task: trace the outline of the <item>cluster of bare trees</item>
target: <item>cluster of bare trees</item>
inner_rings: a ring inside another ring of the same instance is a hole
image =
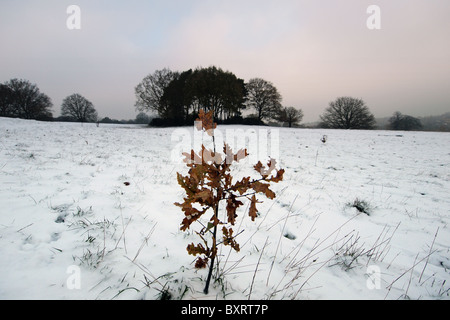
[[[252,78],[246,83],[230,72],[214,67],[210,67],[180,72],[175,72],[167,68],[155,71],[144,78],[135,88],[136,100],[136,109],[142,112],[156,112],[160,118],[154,120],[154,125],[180,125],[192,123],[199,109],[214,110],[214,118],[220,123],[262,124],[263,121],[280,122],[290,127],[299,125],[303,118],[303,111],[297,108],[283,106],[281,95],[272,82],[259,78]],[[345,96],[330,102],[328,107],[320,117],[320,127],[338,129],[374,129],[376,125],[375,117],[362,99]],[[400,125],[397,120],[391,129],[411,128],[404,123],[411,123],[411,117],[403,117]],[[244,111],[253,112],[245,118],[241,117]]]
[[[252,78],[246,84],[243,80],[238,78],[231,72],[212,66],[213,67],[192,69],[180,73],[167,69],[157,70],[143,79],[135,88],[137,111],[152,111],[157,113],[163,125],[190,124],[200,109],[213,110],[216,121],[223,123],[237,123],[260,124],[264,121],[278,121],[286,123],[290,126],[297,124],[302,120],[303,114],[301,110],[290,107],[283,107],[281,103],[282,97],[275,86],[270,82],[260,78]],[[244,110],[248,110],[253,113],[244,118],[242,115]]]
[[[49,120],[54,119],[51,110],[53,106],[51,98],[40,91],[37,85],[23,79],[12,79],[0,85],[0,116],[5,117],[13,117],[26,119]],[[79,94],[74,94],[64,98],[61,108],[61,117],[67,120],[86,122],[92,122],[97,121],[97,112],[91,102]]]
[[[389,120],[388,129],[393,130],[414,131],[421,130],[423,127],[421,120],[417,118],[408,115],[404,115],[398,111],[393,114],[393,115]]]

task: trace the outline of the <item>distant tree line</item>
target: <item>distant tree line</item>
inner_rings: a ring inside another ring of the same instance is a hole
[[[142,112],[140,112],[136,117],[135,119],[131,119],[127,120],[123,119],[122,120],[112,119],[108,117],[105,117],[100,120],[97,121],[100,123],[120,124],[143,124],[147,125],[150,123],[151,119],[146,113]]]
[[[340,97],[329,103],[329,107],[325,111],[320,117],[321,121],[318,126],[322,128],[345,129],[384,129],[391,130],[414,131],[426,130],[429,131],[450,131],[450,112],[441,116],[423,118],[423,120],[409,115],[405,115],[397,111],[388,119],[386,124],[379,126],[375,118],[363,100],[350,97]]]
[[[411,131],[433,131],[450,132],[450,112],[445,113],[441,115],[423,117],[417,118],[409,115],[405,115],[398,111],[395,111],[391,117],[387,118],[383,118],[377,119],[377,125],[378,129],[394,130]]]
[[[302,109],[282,105],[282,96],[271,82],[260,78],[250,79],[247,83],[230,72],[213,66],[208,68],[199,68],[182,72],[175,72],[166,68],[147,75],[135,88],[136,100],[135,107],[140,112],[135,119],[125,120],[117,120],[106,117],[100,119],[92,102],[78,93],[67,96],[63,101],[61,107],[61,116],[54,118],[52,112],[53,103],[49,96],[41,92],[36,85],[27,80],[13,79],[0,84],[0,117],[11,117],[49,121],[58,121],[136,124],[149,124],[159,126],[191,125],[201,108],[208,110],[213,109],[216,122],[226,124],[240,124],[257,125],[268,123],[272,125],[299,126],[303,118]],[[317,127],[339,129],[374,129],[403,130],[450,131],[450,112],[439,116],[432,116],[419,119],[396,111],[384,124],[380,126],[366,104],[362,99],[350,97],[339,97],[330,103],[321,116]],[[158,118],[151,118],[146,114],[150,111],[156,113]],[[248,116],[242,115],[245,110]]]
[[[450,112],[441,115],[435,116],[422,117],[421,120],[422,125],[424,131],[441,131],[450,132]]]
[[[76,93],[69,96],[64,99],[61,106],[61,116],[54,118],[51,111],[53,104],[51,98],[40,91],[36,84],[34,84],[27,80],[21,79],[12,79],[4,83],[0,83],[0,117],[7,117],[39,120],[44,121],[83,122],[115,123],[134,124],[148,124],[150,120],[149,116],[144,113],[139,113],[135,119],[127,120],[118,120],[107,118],[99,119],[96,111],[92,102],[91,102],[80,94]]]
[[[247,83],[232,73],[213,66],[206,68],[191,69],[181,72],[175,72],[167,68],[153,72],[147,76],[135,87],[136,101],[136,109],[142,112],[153,111],[159,116],[152,120],[151,124],[157,126],[191,125],[196,120],[199,109],[214,110],[214,118],[217,123],[230,124],[262,124],[266,121],[273,121],[285,123],[290,126],[299,124],[303,117],[303,111],[290,107],[283,107],[281,103],[282,97],[275,86],[270,82],[260,78],[253,78]],[[247,110],[252,113],[244,117],[242,111]]]

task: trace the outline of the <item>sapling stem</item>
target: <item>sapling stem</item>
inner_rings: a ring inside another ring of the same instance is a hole
[[[213,247],[212,245],[213,254],[211,258],[211,260],[208,274],[204,290],[204,294],[208,294],[209,290],[210,281],[212,276],[216,254],[216,246],[217,224],[215,224],[213,230]],[[217,219],[218,215],[219,203],[217,203],[217,204],[214,211],[215,219]]]

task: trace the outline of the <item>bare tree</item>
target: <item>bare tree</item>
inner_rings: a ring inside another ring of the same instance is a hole
[[[10,87],[4,84],[0,84],[0,116],[5,117],[10,117],[14,116],[13,103],[13,92],[10,88]]]
[[[152,74],[147,75],[135,88],[136,101],[135,106],[137,110],[142,112],[151,111],[155,111],[161,116],[165,115],[168,107],[167,103],[162,98],[164,91],[174,79],[178,78],[179,74],[170,70],[170,69],[165,68],[161,70],[157,70]]]
[[[69,96],[64,99],[62,104],[61,111],[61,115],[70,117],[77,121],[82,122],[93,122],[97,121],[97,112],[94,107],[92,103],[80,94],[76,93]]]
[[[4,112],[7,112],[8,116],[29,119],[46,119],[52,117],[51,109],[53,105],[51,99],[45,94],[40,92],[40,91],[36,84],[32,84],[28,80],[16,79],[12,79],[4,84],[8,89],[3,87],[2,92],[6,94],[4,101],[7,105],[4,105],[2,100],[2,110],[5,106]]]
[[[375,119],[372,113],[371,113],[363,100],[350,97],[340,97],[329,103],[329,107],[326,109],[324,114],[320,117],[321,121],[321,126],[326,128],[343,129],[373,129],[375,126]]]
[[[302,121],[304,114],[303,116],[303,112],[301,109],[297,109],[293,107],[284,107],[281,111],[279,117],[279,121],[284,122],[282,123],[287,123],[289,127],[292,127],[292,125],[297,125]]]
[[[256,110],[258,118],[260,122],[264,119],[269,119],[276,118],[280,114],[282,97],[276,88],[272,83],[260,78],[253,78],[246,84],[247,98],[246,105]]]

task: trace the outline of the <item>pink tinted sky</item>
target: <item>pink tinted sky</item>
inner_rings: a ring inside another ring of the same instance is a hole
[[[446,0],[387,0],[379,1],[349,0],[343,1],[319,0],[287,1],[246,0],[210,1],[202,0],[180,1],[108,1],[2,0],[0,4],[0,37],[2,45],[0,52],[0,83],[13,78],[23,78],[31,81],[52,98],[54,105],[54,115],[59,115],[61,101],[68,95],[78,92],[93,102],[100,116],[121,119],[127,119],[136,117],[134,87],[148,74],[165,67],[180,71],[198,67],[218,66],[247,81],[254,77],[260,77],[272,82],[282,94],[284,105],[303,109],[305,115],[304,122],[316,121],[330,102],[339,96],[352,96],[364,99],[376,117],[390,116],[394,111],[420,116],[450,112],[450,18],[450,2]],[[77,4],[81,10],[81,30],[70,30],[66,28],[67,6]],[[377,5],[381,10],[381,30],[369,30],[365,24],[369,16],[366,9],[371,5]]]

